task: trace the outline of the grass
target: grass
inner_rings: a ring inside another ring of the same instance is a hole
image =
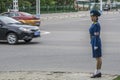
[[[120,76],[118,76],[118,77],[113,80],[120,80]]]

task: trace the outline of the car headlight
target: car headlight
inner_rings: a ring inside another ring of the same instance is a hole
[[[19,30],[26,32],[30,32],[30,29],[24,28],[25,27],[20,27]]]

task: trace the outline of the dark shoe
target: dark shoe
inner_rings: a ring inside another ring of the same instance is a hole
[[[90,77],[93,78],[100,78],[102,74],[101,73],[97,73],[99,74],[96,74]]]

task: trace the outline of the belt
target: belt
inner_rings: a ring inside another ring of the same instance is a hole
[[[94,38],[95,37],[99,38],[101,36],[91,36],[90,34],[90,39]]]
[[[90,39],[94,38],[95,36],[90,35]]]

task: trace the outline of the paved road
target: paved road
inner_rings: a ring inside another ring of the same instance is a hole
[[[34,39],[31,43],[27,44],[23,43],[25,42],[20,42],[19,44],[15,45],[9,45],[6,43],[0,43],[0,71],[32,71],[30,70],[39,71],[67,71],[72,72],[70,71],[77,72],[93,72],[95,68],[95,60],[91,58],[91,48],[89,42],[89,35],[88,30],[91,23],[89,16],[82,16],[84,17],[72,18],[66,18],[50,20],[44,20],[41,25],[41,30],[50,32],[50,34],[45,34],[43,33],[41,38]],[[103,46],[103,73],[110,74],[120,74],[120,61],[120,37],[119,39],[120,34],[119,29],[120,31],[120,15],[118,14],[111,14],[107,15],[105,14],[100,18],[100,22],[102,27],[102,32],[101,34]]]

